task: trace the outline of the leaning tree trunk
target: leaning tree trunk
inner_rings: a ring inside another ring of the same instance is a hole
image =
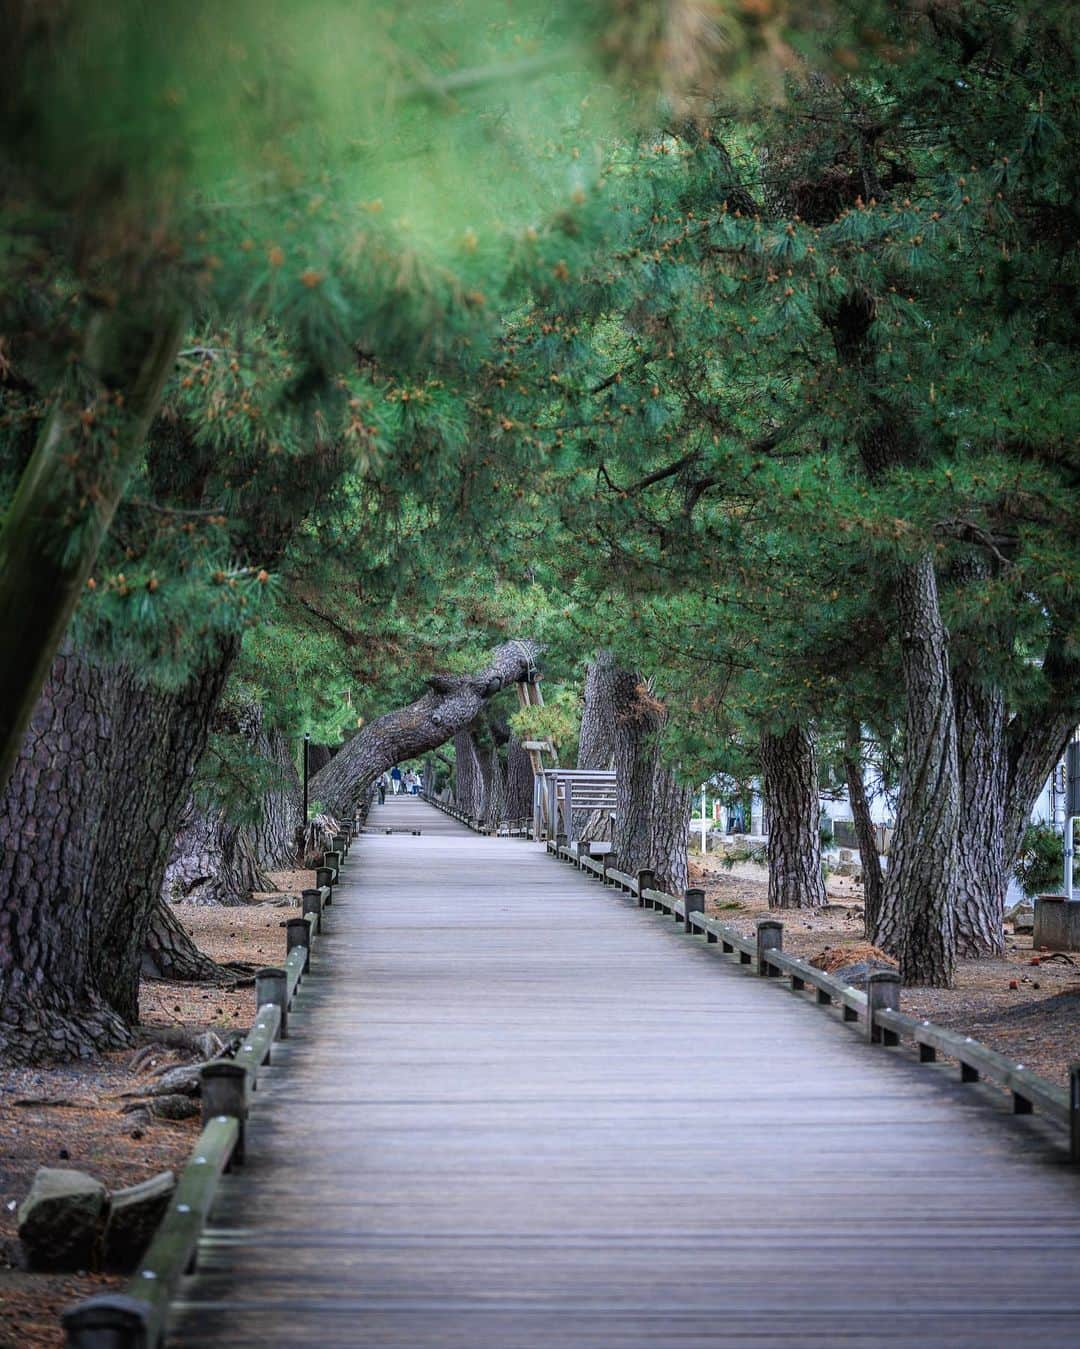
[[[815,746],[812,735],[806,727],[796,724],[780,735],[764,732],[759,738],[765,803],[768,814],[768,902],[770,908],[806,908],[824,905],[827,901],[821,861],[820,808]]]
[[[141,971],[142,976],[176,982],[226,982],[235,977],[236,970],[219,964],[200,951],[178,917],[167,904],[159,903],[153,910],[143,948]]]
[[[390,712],[371,722],[339,749],[335,756],[311,781],[311,796],[340,818],[350,818],[357,804],[365,800],[378,776],[399,761],[418,757],[453,739],[459,732],[469,728],[488,700],[508,685],[529,679],[541,650],[538,644],[530,640],[515,639],[497,648],[488,666],[471,676],[436,676],[428,680],[428,691],[410,706]]]
[[[941,617],[934,566],[929,555],[900,568],[896,586],[902,666],[906,696],[905,740],[896,827],[892,841],[882,909],[872,940],[899,959],[902,981],[908,985],[949,986],[955,968],[955,927],[954,904],[957,871],[960,789],[955,716],[947,634]]]
[[[179,689],[167,692],[146,685],[125,665],[109,665],[68,650],[55,662],[7,791],[0,798],[0,975],[0,1054],[12,1061],[75,1057],[124,1042],[127,1025],[137,1022],[139,981],[144,944],[157,903],[167,855],[236,645],[229,641]]]
[[[856,723],[849,727],[846,734],[843,759],[848,792],[858,844],[863,880],[864,904],[864,929],[869,936],[876,930],[882,906],[884,890],[884,879],[870,805],[865,786],[861,727]]]

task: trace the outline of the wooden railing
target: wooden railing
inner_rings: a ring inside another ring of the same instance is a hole
[[[249,1104],[261,1071],[270,1063],[274,1044],[288,1035],[288,1014],[310,966],[312,948],[322,928],[324,910],[333,905],[333,889],[351,841],[352,830],[334,837],[334,849],[325,853],[317,871],[318,885],[302,892],[302,914],[285,923],[285,959],[282,966],[258,970],[255,988],[256,1016],[234,1057],[211,1061],[201,1069],[202,1129],[165,1214],[138,1267],[124,1289],[88,1298],[61,1314],[69,1349],[158,1349],[163,1344],[169,1307],[183,1276],[194,1271],[200,1239],[222,1174],[244,1161]]]
[[[958,1062],[962,1082],[990,1081],[1010,1091],[1014,1114],[1030,1114],[1034,1109],[1068,1130],[1071,1161],[1080,1165],[1080,1062],[1071,1065],[1069,1088],[1059,1087],[971,1037],[900,1011],[900,976],[893,970],[882,970],[870,974],[865,992],[839,980],[800,957],[783,952],[783,922],[769,918],[759,919],[754,937],[742,934],[733,927],[704,915],[704,891],[690,888],[681,898],[653,888],[651,872],[641,871],[635,876],[607,865],[607,858],[591,858],[552,841],[547,844],[548,852],[624,892],[635,896],[640,907],[681,920],[685,932],[702,936],[722,954],[731,955],[763,977],[787,977],[794,992],[813,991],[817,1004],[839,1008],[845,1021],[860,1023],[868,1042],[892,1047],[910,1039],[922,1062],[935,1062],[939,1053]]]

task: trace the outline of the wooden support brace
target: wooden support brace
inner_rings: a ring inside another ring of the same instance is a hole
[[[649,907],[644,898],[644,890],[654,888],[655,884],[655,880],[654,871],[650,868],[639,869],[637,873],[637,887],[638,903],[639,907]]]
[[[706,939],[708,944],[716,944],[719,940],[716,934],[710,930],[706,930]]]
[[[937,1061],[937,1049],[932,1045],[923,1043],[919,1043],[919,1061],[925,1063],[932,1063]]]

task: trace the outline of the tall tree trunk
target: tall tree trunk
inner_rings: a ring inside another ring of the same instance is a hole
[[[577,768],[587,770],[609,771],[614,767],[616,739],[614,716],[614,685],[616,666],[612,652],[601,650],[587,668],[579,742]],[[582,843],[609,838],[611,834],[610,816],[602,811],[574,811],[573,832]]]
[[[896,829],[893,836],[881,912],[873,940],[899,959],[901,977],[906,985],[948,986],[952,981],[955,964],[954,896],[957,881],[960,792],[956,728],[947,634],[941,617],[933,561],[928,555],[899,569],[896,590],[906,702],[905,739]]]
[[[955,911],[957,952],[963,956],[999,955],[1004,953],[1004,908],[1009,876],[1005,853],[1005,821],[1008,763],[1005,738],[1007,714],[1003,689],[980,682],[976,671],[962,662],[954,662],[953,685],[960,778],[960,817]]]
[[[652,821],[649,862],[659,889],[681,896],[688,885],[688,849],[693,790],[680,785],[674,774],[664,764],[658,749],[654,765]]]
[[[615,768],[617,776],[617,802],[614,835],[614,852],[620,868],[632,874],[650,865],[655,776],[656,738],[663,724],[662,708],[638,673],[619,668],[614,673],[611,684],[613,725],[615,729]]]
[[[123,1019],[109,1004],[98,985],[90,948],[94,917],[85,882],[93,840],[108,800],[99,787],[114,750],[109,687],[101,672],[67,648],[55,660],[25,736],[11,779],[0,797],[0,1059],[10,1064],[74,1058],[123,1045],[129,1037]]]
[[[884,891],[884,878],[877,843],[877,838],[865,785],[861,727],[856,722],[847,728],[843,759],[849,799],[851,805],[861,862],[864,896],[864,927],[868,936],[875,932],[880,916]]]
[[[263,799],[259,823],[256,827],[255,854],[260,866],[269,869],[282,869],[294,865],[297,858],[297,833],[301,823],[302,801],[302,786],[294,758],[292,742],[277,728],[266,730],[264,723],[260,729],[260,754],[274,769],[271,784]]]
[[[534,777],[531,760],[528,752],[524,750],[516,737],[512,737],[507,748],[507,803],[506,810],[507,818],[512,821],[531,820],[534,796]]]
[[[73,1057],[123,1042],[127,1026],[138,1021],[138,990],[144,943],[157,905],[168,853],[237,643],[228,640],[181,688],[168,692],[146,685],[125,665],[110,665],[67,650],[55,663],[9,785],[0,802],[0,974],[0,1054],[12,1061]]]
[[[493,739],[490,748],[483,752],[487,762],[487,791],[484,809],[484,828],[491,830],[497,830],[506,818],[507,789],[506,770],[500,751],[499,744]]]
[[[768,902],[770,908],[797,908],[821,906],[827,902],[821,863],[819,790],[814,739],[806,727],[796,724],[780,735],[764,732],[759,738],[765,803],[768,814]]]
[[[485,797],[485,783],[474,735],[466,728],[454,736],[453,742],[455,753],[455,802],[458,808],[471,818],[478,819],[482,817]]]
[[[541,649],[536,642],[517,638],[496,649],[487,667],[471,676],[435,676],[427,681],[428,691],[410,706],[390,712],[371,722],[339,749],[338,753],[311,781],[311,795],[340,818],[350,818],[356,805],[365,800],[379,775],[400,761],[419,756],[453,739],[459,732],[471,726],[486,702],[502,689],[529,678]]]
[[[690,790],[680,787],[672,771],[664,764],[659,739],[667,718],[666,710],[639,673],[616,667],[611,682],[617,792],[614,851],[619,867],[631,873],[647,867],[653,870],[658,888],[678,893],[686,886]]]

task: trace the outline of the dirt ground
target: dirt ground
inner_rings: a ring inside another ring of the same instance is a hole
[[[130,1065],[140,1041],[132,1049],[102,1056],[91,1063],[27,1069],[0,1069],[0,1345],[5,1349],[52,1349],[63,1344],[58,1315],[66,1305],[124,1282],[121,1278],[90,1272],[63,1275],[30,1273],[21,1268],[16,1212],[39,1165],[87,1170],[113,1189],[128,1186],[168,1169],[181,1169],[199,1132],[198,1118],[178,1122],[123,1113],[124,1093],[144,1090],[154,1082],[153,1069],[194,1061],[190,1053],[164,1047],[137,1071]],[[292,910],[278,905],[312,881],[310,872],[272,874],[283,889],[250,906],[224,908],[177,905],[174,909],[204,951],[219,961],[242,961],[257,965],[282,962],[285,937],[278,926]],[[240,978],[235,988],[144,981],[140,997],[142,1022],[146,1027],[165,1026],[212,1029],[223,1037],[248,1028],[253,1014],[253,980]]]
[[[1001,960],[960,960],[953,989],[903,989],[901,1010],[970,1035],[1059,1085],[1067,1084],[1070,1064],[1080,1055],[1080,954],[1033,950],[1030,935],[1015,935],[1007,928],[1006,953]],[[692,882],[706,889],[706,912],[746,933],[753,933],[758,917],[779,917],[784,922],[784,949],[833,969],[841,951],[850,950],[852,961],[862,958],[857,948],[864,946],[861,887],[848,878],[830,877],[827,884],[830,903],[826,908],[806,911],[769,911],[767,904],[767,886],[761,869],[743,865],[727,872],[720,863],[702,862],[691,862]]]

